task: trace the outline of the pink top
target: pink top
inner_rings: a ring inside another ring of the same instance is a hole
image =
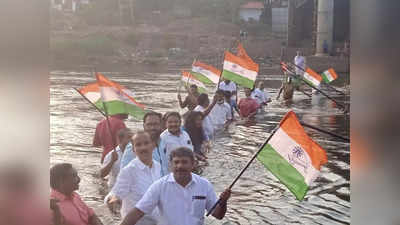
[[[238,105],[239,106],[240,114],[242,117],[246,117],[257,110],[260,106],[257,102],[257,101],[251,98],[243,98],[245,99],[241,99]]]
[[[94,215],[94,211],[90,208],[83,202],[78,194],[74,192],[71,197],[69,197],[53,189],[51,193],[51,198],[59,200],[58,204],[61,213],[64,218],[66,224],[71,225],[89,225],[89,221],[90,217]]]

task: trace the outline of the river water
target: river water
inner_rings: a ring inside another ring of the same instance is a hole
[[[310,188],[304,200],[300,202],[270,173],[256,159],[232,189],[232,196],[229,202],[227,215],[221,221],[211,218],[206,218],[206,224],[242,224],[350,224],[350,145],[336,138],[306,128],[307,133],[327,151],[328,163],[322,167],[320,176]],[[96,125],[103,117],[73,89],[94,81],[94,77],[88,73],[53,71],[50,77],[50,160],[52,165],[61,162],[71,162],[77,169],[81,179],[79,192],[84,200],[95,210],[105,224],[116,224],[119,218],[110,214],[103,202],[105,191],[103,187],[105,183],[99,176],[101,149],[90,147]],[[203,168],[202,175],[214,185],[217,195],[228,186],[265,140],[286,112],[292,108],[303,122],[322,128],[343,136],[349,136],[349,115],[344,115],[331,101],[321,96],[308,97],[296,91],[292,104],[288,105],[275,100],[281,77],[277,76],[261,76],[267,83],[267,89],[273,100],[264,110],[262,114],[257,115],[257,123],[251,127],[239,126],[231,126],[227,133],[218,134],[209,156],[209,165]],[[181,77],[176,73],[163,74],[159,73],[125,74],[103,72],[105,75],[133,91],[138,102],[144,103],[147,107],[162,113],[169,111],[180,111],[176,97],[178,81]],[[125,124],[133,130],[142,129],[142,122],[129,119]],[[336,99],[343,100],[334,92],[330,92]],[[239,91],[239,97],[244,96],[243,91]]]

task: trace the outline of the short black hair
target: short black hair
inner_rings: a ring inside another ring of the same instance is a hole
[[[193,163],[195,161],[194,154],[192,150],[186,147],[180,147],[175,149],[170,153],[170,162],[172,162],[173,158],[176,157],[187,157],[191,159]]]
[[[197,88],[197,85],[193,84],[189,86],[191,87],[189,88]]]
[[[169,112],[164,115],[165,123],[167,121],[169,117],[174,116],[178,117],[180,121],[181,119],[181,117],[179,113],[174,111],[173,112]]]
[[[225,92],[223,90],[219,89],[214,93],[216,94],[225,95]]]
[[[147,112],[146,112],[143,118],[143,123],[145,123],[145,122],[147,118],[147,117],[151,116],[155,116],[159,117],[160,121],[162,120],[162,114],[154,111],[149,111]]]
[[[199,95],[197,99],[199,105],[203,105],[207,102],[205,101],[209,101],[208,96],[207,94],[203,93]]]
[[[126,136],[124,135],[127,135],[129,133],[133,134],[134,133],[130,130],[132,129],[126,128],[122,128],[124,129],[120,129],[117,134],[118,139],[120,140]]]
[[[53,189],[57,190],[59,187],[59,185],[60,181],[64,179],[67,174],[68,170],[70,170],[73,168],[72,164],[68,163],[61,163],[54,165],[50,170],[50,187]]]
[[[230,98],[231,96],[231,92],[229,91],[224,91],[224,94],[225,98]]]

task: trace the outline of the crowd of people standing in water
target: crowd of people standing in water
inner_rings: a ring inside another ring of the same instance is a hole
[[[108,180],[107,184],[109,192],[104,200],[112,213],[120,213],[122,220],[121,224],[126,225],[138,224],[143,225],[197,225],[204,224],[204,216],[206,211],[210,211],[218,199],[211,183],[206,179],[195,173],[197,165],[201,162],[207,163],[207,156],[216,133],[226,130],[235,117],[235,111],[242,120],[252,120],[261,107],[271,101],[268,95],[264,90],[264,83],[260,81],[255,89],[244,88],[245,98],[237,100],[237,88],[234,82],[224,79],[219,85],[211,102],[207,94],[198,92],[197,86],[191,85],[188,89],[188,94],[183,101],[179,93],[177,99],[181,108],[188,108],[187,112],[181,116],[178,112],[168,112],[163,115],[157,112],[152,111],[145,113],[143,121],[143,130],[133,131],[124,125],[124,120],[129,116],[125,114],[109,116],[108,120],[104,119],[97,125],[92,146],[104,148],[101,158],[101,168],[99,172],[101,177]],[[80,179],[72,164],[66,163],[61,163],[53,166],[50,171],[51,195],[51,208],[53,212],[53,222],[57,225],[93,225],[102,224],[95,212],[84,203],[75,191],[79,188]],[[231,191],[227,189],[220,194],[218,203],[211,215],[218,219],[222,219],[225,215],[227,208],[227,202],[230,197]]]

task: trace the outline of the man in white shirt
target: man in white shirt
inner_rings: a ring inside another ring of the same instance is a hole
[[[186,147],[192,150],[193,152],[193,145],[191,140],[189,134],[181,129],[181,118],[179,113],[177,112],[170,112],[165,119],[167,129],[163,132],[161,133],[160,137],[161,141],[163,144],[163,149],[161,149],[161,154],[165,155],[168,162],[166,167],[170,169],[169,164],[169,160],[168,160],[171,152],[175,149],[181,147]]]
[[[133,134],[131,130],[127,128],[124,128],[119,131],[117,135],[117,138],[119,142],[119,145],[105,156],[100,173],[101,177],[103,178],[109,175],[108,182],[108,186],[110,190],[114,185],[116,181],[118,175],[120,171],[120,164],[122,156],[125,151],[131,151],[131,139]]]
[[[210,182],[206,179],[192,173],[191,172],[194,166],[194,155],[191,150],[183,147],[176,149],[171,153],[170,162],[173,172],[152,184],[141,200],[137,203],[135,207],[123,220],[121,225],[131,225],[136,224],[144,215],[152,212],[157,206],[160,214],[160,224],[165,225],[203,225],[205,210],[209,211],[217,201],[216,195]],[[220,196],[220,201],[211,215],[218,219],[222,219],[225,215],[227,208],[227,202],[230,197],[231,191],[227,188]]]
[[[294,64],[296,65],[295,72],[297,76],[303,77],[304,72],[306,68],[306,59],[300,51],[297,51],[297,54],[294,59]],[[295,87],[297,90],[301,90],[301,79],[296,77],[295,77],[292,82]]]
[[[224,78],[223,77],[223,82],[220,82],[218,89],[225,91],[226,91],[230,92],[231,96],[231,99],[229,103],[231,105],[232,109],[232,118],[233,116],[233,109],[235,109],[238,113],[237,102],[237,88],[235,83],[231,81]]]
[[[138,131],[133,138],[133,146],[137,157],[133,160],[125,167],[121,171],[116,183],[110,193],[106,196],[105,200],[111,210],[115,212],[115,208],[122,199],[121,217],[125,217],[128,213],[142,197],[148,189],[152,183],[161,178],[160,170],[161,168],[159,163],[153,160],[152,156],[154,145],[149,134],[143,131]],[[157,210],[150,210],[146,216],[139,220],[137,224],[144,225],[156,225],[158,220],[158,214]]]
[[[263,105],[267,105],[268,102],[271,102],[271,100],[268,95],[268,92],[264,92],[264,82],[262,81],[260,81],[257,88],[254,89],[251,94],[251,97],[256,100],[258,104]]]
[[[212,140],[214,133],[214,129],[210,116],[208,115],[212,109],[215,105],[215,103],[213,100],[213,104],[210,105],[210,102],[207,94],[203,93],[199,95],[198,100],[198,104],[194,110],[193,111],[203,112],[203,121],[202,123],[205,136],[206,136],[206,140],[208,141]]]
[[[217,90],[215,94],[216,96],[217,103],[212,109],[209,116],[210,116],[213,126],[215,131],[220,130],[227,127],[229,123],[232,119],[231,109],[229,104],[225,102],[224,91],[222,90]]]
[[[295,70],[296,74],[302,76],[306,68],[306,60],[305,58],[300,51],[296,51],[297,54],[294,59],[294,63],[296,66]]]

